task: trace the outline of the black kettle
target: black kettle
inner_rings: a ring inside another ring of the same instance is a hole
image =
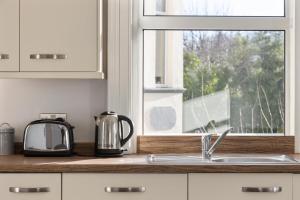
[[[130,139],[133,135],[134,131],[134,127],[132,121],[127,117],[122,115],[118,115],[114,112],[103,112],[100,116],[96,116],[95,119],[96,126],[95,133],[95,156],[121,156],[124,150],[122,148]],[[129,131],[128,135],[124,138],[124,131],[123,122],[126,122],[129,126]]]

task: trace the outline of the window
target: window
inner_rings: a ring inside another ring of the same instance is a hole
[[[143,131],[145,135],[179,135],[210,132],[221,132],[233,126],[232,134],[261,134],[278,135],[289,134],[290,122],[290,83],[291,57],[290,43],[292,30],[289,25],[290,7],[291,0],[250,0],[244,0],[242,4],[237,0],[144,0],[143,13],[140,17],[140,25],[143,32],[143,71],[144,75],[143,84]]]
[[[161,31],[157,31],[155,36],[155,41],[152,41],[156,43],[155,48],[156,46],[155,53],[155,62],[156,60],[155,67],[155,84],[159,85],[160,83],[161,85],[165,84],[165,69],[166,51],[165,47],[166,47],[165,43],[166,39],[165,37],[165,33]]]
[[[158,0],[154,1],[156,2],[156,8],[155,10],[158,15],[162,15],[165,14],[166,10],[166,1],[164,0]]]
[[[206,16],[278,16],[283,17],[285,12],[284,8],[285,0],[144,0],[145,5],[144,10],[145,15],[167,15]],[[152,5],[156,5],[156,8],[154,10]]]

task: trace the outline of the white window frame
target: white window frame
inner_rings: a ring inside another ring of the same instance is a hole
[[[143,16],[143,0],[108,0],[109,7],[108,26],[109,31],[108,36],[108,109],[130,116],[133,120],[135,124],[135,131],[138,135],[142,135],[143,129],[143,46],[143,29],[155,29],[159,30],[168,29],[213,29],[248,30],[285,30],[286,60],[285,66],[286,70],[285,81],[286,90],[285,93],[285,135],[294,135],[295,131],[295,40],[295,10],[296,4],[295,0],[286,0],[285,11],[285,17],[212,17],[178,16],[174,17],[170,16]],[[133,147],[135,147],[136,141],[134,141]]]

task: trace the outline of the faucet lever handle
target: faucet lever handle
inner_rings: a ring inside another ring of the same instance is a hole
[[[231,132],[233,128],[231,126],[230,128],[221,134],[210,148],[209,152],[210,151],[212,153],[214,152],[216,148],[223,140],[227,134]]]
[[[202,140],[204,140],[208,138],[209,139],[211,139],[213,134],[211,133],[205,133],[203,134],[202,135]]]

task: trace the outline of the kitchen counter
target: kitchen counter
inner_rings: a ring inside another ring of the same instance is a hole
[[[71,157],[25,157],[22,155],[15,155],[11,156],[0,156],[0,172],[10,172],[14,173],[19,172],[43,173],[41,172],[56,173],[70,173],[83,172],[90,173],[88,172],[107,173],[300,173],[300,163],[292,164],[235,164],[213,163],[206,163],[194,165],[169,165],[149,164],[146,160],[146,155],[129,155],[117,158],[106,158],[84,157],[77,156]],[[289,155],[299,161],[300,161],[300,154]]]

